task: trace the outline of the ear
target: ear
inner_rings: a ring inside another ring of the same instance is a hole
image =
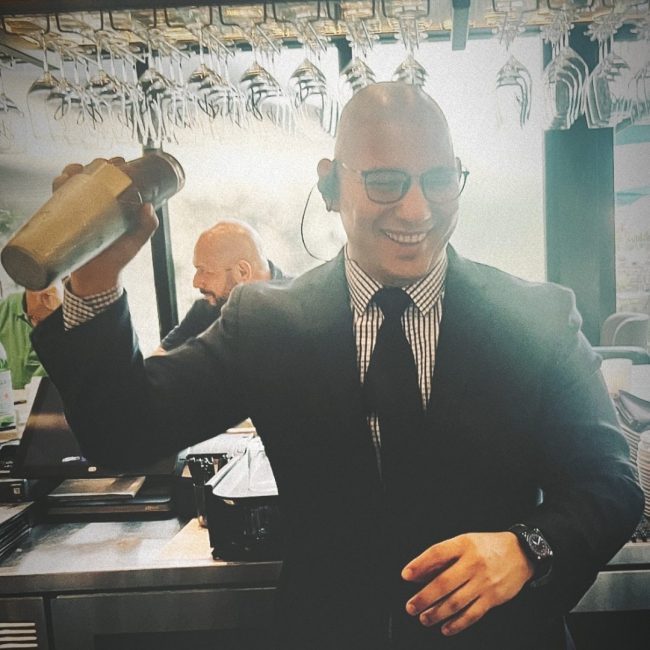
[[[233,269],[235,271],[238,282],[250,282],[252,279],[253,273],[251,264],[247,260],[241,259],[236,263]]]
[[[44,307],[50,311],[56,310],[62,302],[59,290],[57,286],[53,285],[45,290],[39,293],[39,301]]]
[[[321,159],[317,166],[317,171],[319,179],[317,185],[328,211],[339,211],[339,200],[338,181],[336,165],[335,161],[328,159]]]

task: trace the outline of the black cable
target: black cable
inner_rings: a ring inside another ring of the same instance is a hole
[[[300,231],[301,239],[303,246],[305,250],[312,258],[322,262],[327,261],[313,254],[310,250],[306,243],[304,232],[304,223],[307,210],[312,193],[316,186],[315,183],[310,190],[308,195],[306,201],[302,214],[300,222]]]

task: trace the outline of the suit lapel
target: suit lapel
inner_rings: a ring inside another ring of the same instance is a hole
[[[431,396],[426,416],[431,418],[442,411],[453,412],[458,409],[467,392],[473,369],[480,360],[487,344],[485,339],[486,325],[490,320],[492,307],[485,298],[485,281],[472,271],[467,261],[457,255],[450,245],[448,249],[449,261],[443,304],[443,310],[433,378]]]
[[[304,306],[305,322],[309,330],[307,336],[312,352],[321,372],[312,372],[313,381],[318,382],[321,394],[329,397],[329,406],[344,422],[340,430],[331,432],[334,437],[340,434],[366,437],[368,446],[372,450],[372,442],[363,407],[361,388],[359,377],[348,286],[345,278],[343,252],[320,268],[313,284],[308,289]],[[347,440],[341,440],[345,446]]]

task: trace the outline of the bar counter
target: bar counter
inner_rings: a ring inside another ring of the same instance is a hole
[[[53,592],[61,593],[107,589],[177,588],[187,586],[274,585],[280,571],[281,562],[228,562],[212,559],[207,529],[199,527],[196,518],[186,522],[177,518],[167,520],[43,523],[35,526],[23,545],[0,564],[0,595]]]
[[[182,647],[183,642],[190,643],[193,650],[207,648],[257,650],[268,646],[268,629],[272,614],[273,594],[281,566],[281,562],[225,562],[212,559],[207,530],[199,527],[196,518],[188,522],[176,518],[167,520],[46,523],[36,525],[19,549],[0,562],[0,640],[7,634],[30,635],[36,645],[17,646],[47,650],[168,649]]]
[[[138,639],[136,647],[147,648],[145,636],[166,633],[170,640],[176,632],[188,639],[203,633],[214,642],[222,634],[222,645],[213,646],[228,648],[227,634],[237,634],[232,647],[256,648],[265,646],[264,633],[271,618],[273,592],[280,572],[281,562],[227,562],[212,559],[207,530],[200,527],[196,519],[186,521],[175,518],[164,520],[109,522],[42,523],[35,526],[21,547],[0,564],[0,633],[4,623],[32,623],[39,643],[31,647],[49,650],[87,650],[91,648],[128,647],[125,638]],[[573,611],[578,613],[650,610],[650,542],[627,543],[599,575],[596,582]],[[154,647],[166,648],[158,639]],[[250,636],[255,630],[259,633],[255,640]],[[198,640],[192,648],[203,647]],[[96,646],[95,637],[104,639]]]

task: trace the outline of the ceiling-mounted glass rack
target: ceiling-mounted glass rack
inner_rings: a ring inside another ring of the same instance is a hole
[[[637,19],[648,12],[649,3],[629,0],[332,0],[248,2],[240,0],[194,3],[181,0],[79,0],[11,0],[0,5],[0,45],[13,50],[16,57],[22,52],[29,58],[39,49],[38,35],[55,31],[75,41],[78,46],[87,47],[90,56],[97,45],[96,38],[88,36],[102,31],[119,33],[131,49],[146,47],[145,31],[157,30],[180,49],[199,47],[198,30],[206,28],[227,45],[249,47],[251,29],[260,28],[268,39],[289,46],[321,40],[352,40],[360,28],[373,40],[392,40],[403,35],[405,22],[410,22],[420,39],[451,39],[453,49],[463,49],[468,33],[484,37],[495,34],[502,38],[506,25],[515,25],[518,31],[537,31],[553,22],[559,11],[570,11],[572,22],[591,22],[607,14],[613,14],[625,21]]]

